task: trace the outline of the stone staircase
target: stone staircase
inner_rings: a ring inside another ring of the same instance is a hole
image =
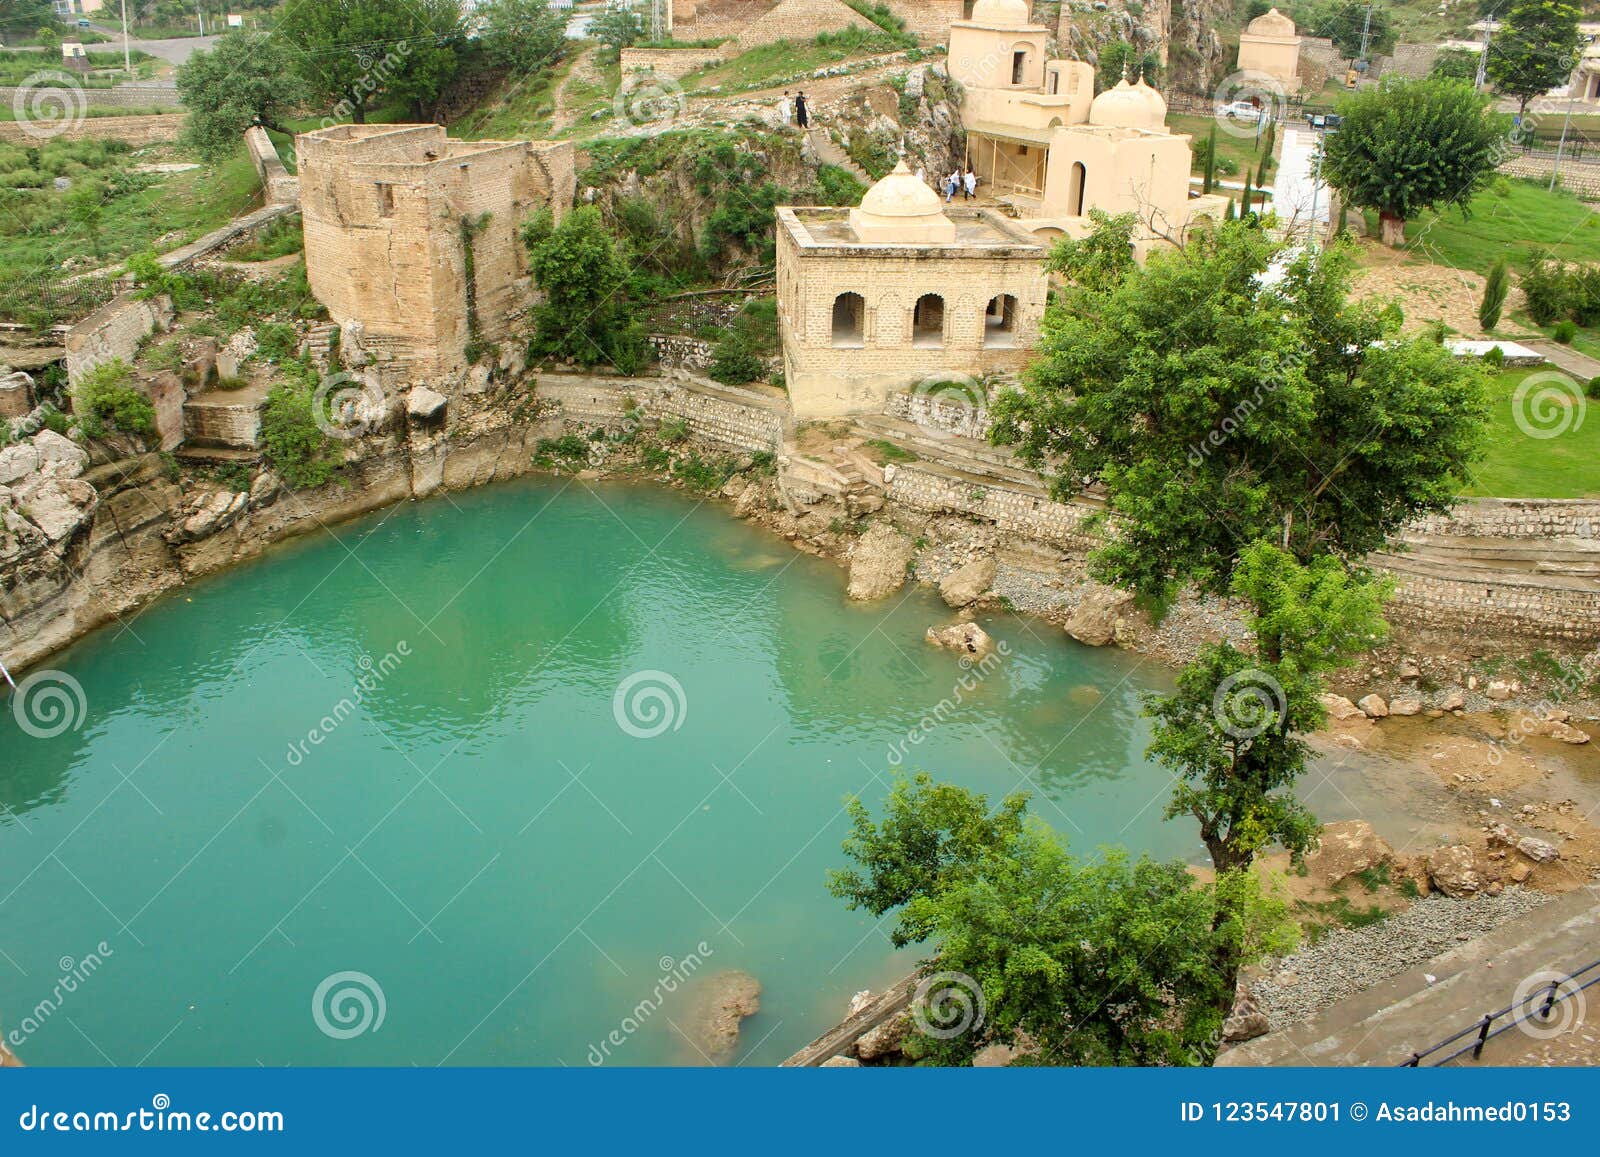
[[[240,462],[253,463],[260,459],[260,413],[270,386],[265,382],[257,382],[237,390],[211,390],[188,399],[183,405],[184,445],[175,452],[175,457],[198,464],[220,465]]]
[[[978,440],[929,429],[911,422],[885,415],[870,414],[856,416],[853,430],[864,439],[889,442],[915,454],[919,460],[919,466],[957,472],[964,477],[985,483],[1042,495],[1046,492],[1046,486],[1037,473],[1018,462],[1009,451]]]
[[[324,322],[312,327],[308,333],[303,348],[310,356],[319,373],[326,376],[334,366],[335,345],[340,331],[339,325],[329,322]]]
[[[807,138],[819,158],[825,163],[845,170],[864,185],[870,187],[875,183],[874,179],[863,169],[841,148],[835,144],[823,128],[813,125],[807,129]]]

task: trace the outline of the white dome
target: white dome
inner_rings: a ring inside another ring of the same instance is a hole
[[[1134,86],[1134,91],[1144,99],[1155,119],[1155,123],[1152,127],[1164,125],[1168,109],[1167,103],[1158,91],[1147,83],[1142,76]]]
[[[860,207],[862,211],[881,218],[912,218],[938,216],[943,212],[938,195],[926,182],[917,178],[902,159],[891,173],[874,184],[863,197]]]
[[[993,28],[1017,28],[1028,26],[1031,21],[1031,6],[1024,0],[977,0],[972,11],[971,22]]]
[[[1275,7],[1248,23],[1247,32],[1254,35],[1291,37],[1296,35],[1296,29],[1293,19],[1279,12]]]
[[[1137,88],[1124,78],[1114,87],[1096,97],[1090,107],[1089,123],[1096,126],[1150,129],[1161,127],[1165,117],[1165,104],[1157,93],[1142,84]],[[1145,88],[1160,106],[1159,115],[1155,106],[1139,88]]]

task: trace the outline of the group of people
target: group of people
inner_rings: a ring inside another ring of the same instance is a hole
[[[809,127],[809,114],[806,96],[802,90],[798,90],[792,95],[785,89],[779,104],[779,112],[784,124],[796,123],[802,130]]]
[[[964,173],[959,167],[941,179],[939,187],[947,203],[952,201],[957,192],[962,193],[964,200],[974,199],[977,182],[977,176],[969,165]]]

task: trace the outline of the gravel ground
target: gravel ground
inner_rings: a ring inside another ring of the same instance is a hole
[[[1266,967],[1266,975],[1252,982],[1249,989],[1275,1031],[1306,1019],[1330,1005],[1401,973],[1548,902],[1548,895],[1514,886],[1498,896],[1481,895],[1471,900],[1453,900],[1436,894],[1415,903],[1412,907],[1374,925],[1329,933],[1316,943]]]

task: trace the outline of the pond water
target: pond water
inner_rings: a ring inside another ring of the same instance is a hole
[[[647,487],[537,479],[394,507],[172,594],[125,625],[101,631],[50,662],[83,688],[81,727],[37,738],[0,711],[0,1028],[26,1063],[45,1065],[665,1064],[702,1061],[680,1032],[691,999],[662,979],[742,969],[762,983],[762,1011],[745,1022],[735,1061],[774,1064],[839,1018],[853,992],[902,976],[916,956],[892,951],[881,924],[827,896],[824,873],[840,863],[847,794],[879,805],[895,761],[992,794],[1031,789],[1035,811],[1085,853],[1106,842],[1167,855],[1199,855],[1191,825],[1161,821],[1168,777],[1145,761],[1139,693],[1166,677],[1153,660],[1078,646],[1042,624],[1001,615],[984,623],[1009,652],[988,671],[966,671],[921,635],[952,614],[920,589],[871,607],[844,603],[842,572],[684,495]]]

